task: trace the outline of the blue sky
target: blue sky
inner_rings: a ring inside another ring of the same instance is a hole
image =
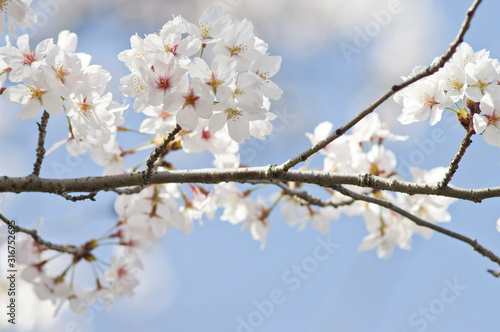
[[[114,305],[108,315],[99,307],[92,307],[90,317],[78,317],[66,311],[59,317],[58,328],[78,327],[80,331],[133,330],[188,332],[193,331],[367,331],[497,331],[497,312],[500,305],[500,281],[485,271],[496,267],[464,244],[436,233],[428,241],[416,235],[410,251],[397,249],[388,260],[377,259],[375,251],[359,253],[356,248],[367,232],[362,218],[345,216],[332,223],[329,235],[322,235],[309,226],[301,232],[287,226],[285,221],[276,214],[271,216],[271,228],[264,251],[249,233],[216,218],[196,227],[191,235],[183,235],[173,229],[144,259],[145,272],[138,275],[142,283],[137,296]],[[318,123],[328,120],[337,125],[343,124],[410,71],[415,65],[428,64],[445,49],[457,32],[470,1],[427,2],[401,1],[406,16],[424,23],[420,26],[414,23],[394,20],[369,42],[351,62],[347,62],[338,44],[351,41],[357,28],[363,29],[374,17],[339,28],[339,34],[330,33],[309,51],[299,51],[282,39],[271,39],[283,31],[267,31],[255,23],[261,37],[269,43],[270,53],[283,56],[282,68],[275,81],[284,91],[283,99],[272,105],[277,114],[287,114],[275,122],[287,130],[277,130],[268,142],[248,142],[240,147],[251,159],[252,166],[280,163],[310,146],[303,132],[311,132]],[[61,198],[38,194],[5,195],[2,210],[23,225],[34,226],[40,215],[45,219],[41,234],[57,243],[80,242],[100,234],[117,220],[112,207],[114,194],[99,194],[98,202],[70,203]],[[139,23],[121,16],[114,9],[100,13],[91,13],[77,24],[61,23],[59,29],[70,28],[79,35],[79,51],[91,53],[94,63],[101,65],[114,75],[108,89],[118,96],[119,78],[127,74],[127,68],[115,58],[118,53],[128,48],[130,35],[154,32],[163,24]],[[412,135],[408,141],[390,144],[400,162],[407,160],[413,151],[422,151],[422,143],[437,128],[445,133],[446,138],[431,150],[419,166],[427,169],[448,164],[458,148],[463,134],[449,117],[431,129],[425,122],[404,127],[394,122],[399,112],[394,102],[389,101],[378,110],[384,119],[394,124],[394,133]],[[449,208],[453,220],[444,226],[474,238],[494,252],[500,253],[500,234],[495,229],[496,220],[500,217],[497,200],[488,200],[482,203],[456,202]],[[34,120],[21,123],[14,119],[17,108],[6,104],[2,120],[21,129],[5,131],[1,136],[0,150],[4,156],[14,155],[1,169],[9,175],[23,175],[30,171],[36,136]],[[486,144],[481,137],[475,137],[453,181],[454,185],[474,188],[499,185],[500,150]],[[476,50],[489,49],[492,57],[500,57],[500,46],[496,32],[496,19],[500,3],[486,0],[481,6],[465,39]],[[42,175],[48,177],[58,176],[71,177],[99,174],[102,170],[86,157],[71,160],[62,149],[47,158]],[[61,139],[65,120],[52,118],[49,127],[48,145]],[[203,158],[177,154],[178,168],[209,165]],[[131,110],[125,118],[138,128],[141,118]],[[186,5],[187,16],[197,17],[192,8]],[[400,45],[397,55],[390,52],[392,44]],[[397,35],[401,29],[418,39]],[[320,158],[315,158],[310,165],[320,165]],[[384,9],[385,1],[379,1],[379,8]],[[411,13],[411,9],[427,11]]]

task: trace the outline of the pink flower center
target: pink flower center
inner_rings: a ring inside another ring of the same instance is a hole
[[[200,35],[202,39],[207,39],[212,31],[212,26],[211,28],[205,20],[205,22],[201,22],[201,20],[199,23]]]
[[[125,266],[120,266],[122,267],[118,268],[117,273],[119,279],[123,278],[124,277],[128,274],[128,272]]]
[[[41,96],[45,93],[47,92],[47,91],[33,87],[29,87],[30,93],[31,94],[30,99],[37,99],[41,100]]]
[[[420,100],[425,106],[434,107],[434,106],[439,104],[439,102],[436,102],[434,98],[435,97],[431,97],[426,93],[425,93],[421,96]]]
[[[483,89],[491,84],[491,82],[489,82],[484,78],[478,81],[478,85],[482,92]]]
[[[265,71],[267,72],[257,72],[258,75],[267,83],[269,83],[270,79],[269,81],[270,74],[269,71]]]
[[[70,74],[70,72],[64,68],[62,64],[58,64],[60,65],[57,65],[57,69],[55,69],[57,77],[58,77],[64,85],[65,81],[66,76]]]
[[[165,120],[166,119],[171,115],[167,112],[163,110],[162,110],[160,114],[159,113],[159,117]]]
[[[241,53],[245,52],[248,48],[247,46],[243,44],[238,44],[240,45],[235,45],[231,48],[228,48],[229,52],[230,52],[231,56],[238,55]]]
[[[211,80],[207,84],[213,87],[214,89],[215,92],[217,88],[217,87],[223,83],[224,83],[224,81],[217,78],[213,72],[212,71]]]
[[[6,8],[8,4],[11,0],[0,0],[0,12],[4,13],[6,10]]]
[[[173,54],[175,56],[177,55],[177,51],[178,45],[167,45],[166,48],[167,52],[169,52]]]
[[[133,83],[134,91],[138,94],[140,94],[144,92],[144,89],[145,91],[147,87],[143,80],[136,76],[136,77],[133,78]]]
[[[211,138],[212,138],[212,136],[209,130],[207,129],[209,128],[204,128],[202,131],[202,139],[207,140]]]
[[[236,122],[237,119],[243,115],[243,112],[240,110],[236,108],[229,108],[225,111],[227,114],[227,118],[228,122],[230,120],[234,122]]]
[[[36,52],[26,51],[27,52],[23,53],[23,60],[22,64],[25,65],[31,65],[35,60]]]
[[[486,115],[484,116],[488,119],[488,123],[487,126],[493,125],[493,126],[497,127],[499,126],[500,118],[499,113],[495,110],[492,115]]]
[[[185,102],[183,106],[184,109],[186,106],[190,106],[194,108],[196,107],[196,102],[201,98],[195,94],[192,88],[187,96],[185,96]]]
[[[83,102],[77,103],[80,112],[87,116],[91,116],[93,107],[92,103],[89,102],[88,103],[86,98],[84,98]]]
[[[170,82],[169,78],[165,76],[161,77],[158,77],[157,80],[157,86],[159,89],[168,90],[172,85]]]

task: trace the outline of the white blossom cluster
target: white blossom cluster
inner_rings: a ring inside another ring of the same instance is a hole
[[[7,46],[0,48],[0,64],[3,68],[2,75],[4,81],[8,75],[8,80],[14,84],[6,88],[3,94],[5,102],[19,104],[23,106],[17,117],[21,119],[29,119],[37,116],[42,108],[52,115],[59,115],[64,108],[64,113],[67,117],[69,125],[69,134],[67,138],[56,144],[54,148],[66,143],[67,151],[74,156],[84,153],[91,149],[94,161],[116,172],[116,168],[121,170],[121,164],[123,160],[120,156],[121,152],[115,140],[118,125],[123,123],[122,113],[127,107],[118,105],[112,101],[112,93],[105,93],[106,86],[111,78],[110,74],[100,66],[90,64],[91,56],[84,53],[76,53],[77,41],[77,35],[68,31],[64,31],[59,34],[56,44],[51,38],[42,41],[33,49],[29,46],[29,35],[21,35],[17,40],[16,46],[11,45],[7,38]]]
[[[147,133],[160,133],[173,129],[177,124],[200,135],[213,135],[220,131],[239,144],[251,136],[263,139],[272,129],[270,121],[275,118],[275,114],[268,112],[270,104],[269,99],[280,99],[282,91],[270,78],[278,72],[281,62],[281,57],[268,55],[266,43],[254,35],[252,23],[247,20],[232,22],[229,15],[222,15],[220,8],[213,5],[203,13],[198,25],[188,22],[179,15],[164,25],[158,34],[150,34],[142,38],[136,35],[131,38],[132,49],[120,53],[119,58],[131,70],[131,74],[121,79],[121,90],[126,96],[135,97],[134,109],[149,116],[142,124],[140,130]]]
[[[18,264],[24,267],[21,274],[22,279],[34,285],[33,290],[40,300],[50,300],[58,309],[68,301],[71,311],[84,316],[87,312],[86,307],[98,300],[105,305],[107,311],[114,299],[118,298],[124,295],[133,296],[133,290],[140,282],[134,277],[138,269],[142,269],[141,260],[135,255],[129,255],[118,258],[114,255],[107,270],[103,272],[104,277],[96,278],[96,288],[83,288],[73,281],[76,266],[75,257],[73,257],[67,268],[61,272],[56,269],[61,265],[52,266],[51,262],[55,257],[53,252],[36,243],[30,238],[25,238],[18,250]],[[95,265],[96,257],[90,254],[77,259],[83,259],[94,265],[92,269],[102,269],[101,265]],[[86,244],[91,250],[93,245],[97,246],[96,241],[90,241]]]
[[[377,248],[378,258],[388,258],[392,253],[395,245],[403,249],[410,249],[413,234],[418,233],[428,238],[433,232],[429,229],[418,226],[413,222],[392,211],[373,204],[360,201],[353,202],[347,197],[337,192],[332,192],[329,202],[342,205],[336,208],[330,206],[311,212],[310,208],[302,205],[300,201],[294,198],[288,198],[287,207],[282,209],[282,215],[291,226],[300,223],[302,228],[307,220],[311,220],[313,226],[324,233],[328,232],[330,220],[337,219],[340,213],[344,213],[348,215],[360,215],[364,217],[369,234],[365,237],[359,247],[361,251]],[[391,133],[386,124],[380,121],[378,114],[372,113],[358,123],[353,129],[352,134],[345,134],[319,152],[324,155],[323,171],[340,173],[357,174],[371,174],[386,178],[397,178],[397,159],[395,154],[383,146],[383,140],[406,140],[407,136],[399,136]],[[372,196],[392,203],[420,218],[433,223],[451,220],[447,208],[455,199],[440,196],[418,195],[411,196],[403,193],[393,194],[389,192],[351,186],[345,186],[351,190]],[[445,167],[440,167],[427,171],[415,167],[411,167],[413,182],[421,184],[435,184],[441,181],[446,171]],[[326,138],[332,132],[333,126],[330,122],[323,122],[317,126],[314,132],[306,134],[313,145]]]
[[[396,94],[395,99],[403,108],[402,113],[397,119],[403,124],[424,121],[430,118],[430,126],[434,125],[439,122],[445,109],[455,112],[463,125],[467,127],[472,120],[475,134],[483,134],[484,140],[491,145],[500,147],[500,64],[498,60],[489,57],[489,52],[485,50],[475,52],[467,43],[461,43],[452,58],[447,62],[443,68],[433,75],[416,82]],[[413,76],[424,70],[426,67],[416,67],[410,76]],[[450,108],[456,104],[457,109]],[[403,76],[403,80],[408,78]]]

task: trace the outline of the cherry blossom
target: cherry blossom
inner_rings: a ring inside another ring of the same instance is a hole
[[[242,230],[249,229],[254,240],[261,241],[261,249],[263,249],[265,245],[266,240],[269,230],[270,226],[270,222],[268,218],[270,211],[263,197],[259,196],[256,201],[252,200],[246,200],[247,208],[248,213],[245,219],[245,222],[242,227]]]
[[[237,224],[247,219],[249,212],[249,208],[248,204],[249,200],[245,196],[237,187],[234,183],[223,183],[221,184],[217,184],[214,188],[214,195],[218,206],[225,208],[222,217],[221,215],[221,220],[225,220],[230,222],[232,224]]]
[[[371,113],[364,118],[353,128],[352,132],[352,136],[355,141],[362,142],[368,142],[372,140],[380,140],[387,139],[393,141],[404,141],[409,137],[407,136],[396,135],[390,132],[388,124],[384,122],[381,122],[379,115],[376,113]],[[331,127],[329,130],[331,131]]]
[[[220,39],[215,43],[214,52],[218,54],[222,54],[228,57],[235,59],[237,63],[237,70],[247,69],[251,62],[257,59],[261,53],[255,46],[256,42],[256,38],[253,32],[253,24],[245,19],[244,20],[235,22],[230,26],[226,27],[220,34]]]
[[[119,297],[125,294],[131,297],[134,293],[134,288],[140,283],[135,277],[136,269],[142,269],[142,265],[138,259],[133,257],[129,260],[127,257],[123,256],[119,259],[115,256],[111,259],[111,268],[105,272],[106,280],[110,285],[110,290],[114,297]]]
[[[227,154],[234,154],[239,150],[239,145],[229,137],[227,133],[222,130],[215,133],[212,133],[209,129],[209,125],[207,119],[199,122],[196,130],[187,133],[182,136],[182,146],[183,150],[189,153],[204,151],[211,151],[214,155]]]
[[[37,22],[37,18],[35,12],[29,7],[32,1],[33,0],[11,0],[7,1],[2,1],[0,4],[1,15],[0,16],[0,33],[3,35],[6,25],[12,36],[16,37],[15,28],[15,24],[22,28],[26,28],[33,25]]]
[[[9,76],[9,80],[13,82],[20,82],[33,77],[42,64],[45,57],[54,45],[53,40],[49,39],[44,40],[38,44],[34,50],[30,47],[28,34],[24,34],[17,39],[17,48],[13,46],[7,45],[1,49],[0,53],[3,57],[3,59],[11,69]]]
[[[415,215],[429,222],[435,223],[438,222],[447,222],[451,220],[451,217],[448,211],[448,206],[457,200],[455,199],[441,196],[419,195],[415,195],[411,196],[403,194],[397,194],[399,205],[403,207]],[[411,167],[410,170],[413,176],[413,181],[417,183],[426,184],[435,184],[442,180],[447,169],[443,167],[438,167],[427,171],[415,167]],[[432,230],[410,223],[410,228],[415,232],[419,233],[428,239],[432,233]]]
[[[223,15],[219,6],[211,6],[206,9],[200,18],[198,25],[185,21],[186,27],[186,31],[192,35],[200,39],[203,44],[206,44],[216,42],[220,34],[225,28],[229,26],[231,22],[231,17],[227,14]]]
[[[53,115],[59,114],[63,106],[63,102],[60,96],[51,91],[49,84],[48,84],[42,71],[37,71],[28,86],[21,84],[9,87],[3,93],[5,101],[8,103],[15,103],[23,105],[23,107],[16,117],[22,119],[29,119],[35,117],[40,111],[42,107],[49,113]]]
[[[175,60],[174,56],[170,53],[163,53],[157,57],[154,63],[155,72],[148,70],[145,79],[147,86],[148,86],[146,100],[149,105],[156,106],[163,104],[173,109],[176,109],[179,102],[175,103],[175,92],[187,90],[187,86],[189,83],[187,76],[187,71],[181,67]],[[170,104],[170,101],[174,101],[174,104]]]
[[[199,118],[208,119],[212,116],[214,97],[212,90],[205,84],[204,84],[199,80],[192,80],[186,91],[182,91],[177,97],[181,101],[182,105],[178,111],[176,117],[177,123],[184,128],[192,130],[196,129]],[[176,102],[172,102],[172,104],[176,104]]]
[[[249,72],[254,74],[260,79],[262,83],[259,87],[260,91],[265,97],[276,100],[280,98],[283,92],[277,85],[269,79],[274,76],[279,70],[281,65],[282,60],[280,56],[270,56],[266,54],[260,56],[250,64]]]
[[[225,103],[220,103],[215,106],[214,110],[214,114],[210,119],[209,126],[210,132],[215,133],[223,128],[227,127],[228,133],[231,138],[238,143],[242,143],[246,139],[250,138],[250,121],[261,120],[265,119],[266,117],[264,110],[256,104],[249,103],[244,105],[239,104],[231,98]]]
[[[46,54],[45,63],[41,68],[47,76],[47,80],[49,85],[54,92],[67,100],[72,93],[75,94],[84,93],[87,87],[85,85],[86,77],[83,73],[80,58],[75,54],[66,53],[60,46],[56,45]]]
[[[443,70],[438,73],[443,82],[442,88],[446,91],[446,96],[450,97],[455,103],[460,100],[465,96],[466,90],[468,86],[467,82],[467,78],[465,70],[458,65],[451,63],[447,63],[443,69]]]
[[[480,106],[481,114],[474,114],[473,121],[474,125],[474,129],[477,134],[482,134],[485,141],[489,144],[495,146],[500,147],[500,100],[493,101],[492,97],[489,95],[485,95],[481,100]]]
[[[225,87],[232,83],[236,76],[236,61],[224,55],[220,54],[213,59],[211,67],[209,67],[203,59],[195,58],[189,66],[189,74],[194,78],[199,78],[204,83],[212,87],[215,94],[220,87]]]
[[[430,126],[435,125],[441,118],[442,113],[445,108],[453,104],[453,100],[445,94],[441,82],[429,80],[427,81],[418,82],[404,90],[403,107],[403,113],[398,117],[398,121],[403,124],[424,121],[430,117]]]
[[[163,109],[163,104],[158,106],[148,106],[144,108],[143,113],[148,116],[146,119],[144,119],[140,126],[139,131],[146,133],[154,134],[156,133],[165,134],[170,131],[174,129],[177,123],[176,120],[176,113],[168,112]],[[140,99],[138,98],[136,101]]]
[[[477,63],[470,63],[466,66],[465,71],[467,78],[467,82],[469,86],[464,90],[468,98],[478,103],[486,93],[491,94],[496,98],[500,97],[500,86],[496,85],[496,83],[500,77],[490,61],[484,60]]]
[[[396,245],[403,249],[410,249],[411,234],[411,230],[407,227],[407,223],[403,222],[402,217],[392,211],[380,208],[379,206],[370,205],[370,207],[363,215],[370,234],[366,236],[363,239],[358,249],[360,251],[370,250],[377,247],[377,256],[380,258],[386,258],[390,257]]]
[[[144,47],[144,51],[143,55],[148,62],[153,63],[158,54],[162,52],[170,53],[182,64],[188,64],[190,61],[189,57],[198,52],[201,46],[201,40],[195,36],[189,35],[185,38],[182,38],[185,28],[183,20],[180,16],[178,16],[165,24],[161,29],[159,34],[151,34],[146,37]]]

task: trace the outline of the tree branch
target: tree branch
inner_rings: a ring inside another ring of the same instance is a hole
[[[474,133],[474,130],[468,129],[461,143],[459,150],[451,162],[449,167],[442,181],[438,183],[437,187],[442,188],[448,185],[456,171],[458,170],[459,164],[466,151],[466,149],[470,146],[472,142],[471,138]]]
[[[156,148],[151,154],[146,163],[146,170],[142,174],[143,184],[149,184],[154,166],[158,159],[167,148],[170,143],[174,140],[176,135],[180,132],[181,128],[178,124],[164,139],[161,145]]]
[[[141,185],[130,188],[121,189],[119,188],[111,189],[111,191],[115,192],[120,195],[130,195],[138,193],[142,191],[146,186],[144,185]]]
[[[36,160],[34,164],[33,169],[32,176],[38,177],[40,173],[42,163],[44,158],[45,152],[44,144],[46,135],[46,128],[50,114],[45,110],[42,116],[41,121],[38,125],[39,132],[38,143],[36,150]]]
[[[80,254],[80,250],[76,247],[71,245],[65,245],[65,246],[53,244],[53,243],[43,240],[38,234],[36,230],[32,230],[26,229],[15,224],[15,222],[8,219],[0,212],[0,219],[17,233],[21,232],[30,235],[37,244],[44,246],[49,249],[63,253],[67,253],[76,256]]]
[[[391,210],[414,222],[417,225],[428,228],[471,245],[475,251],[488,258],[492,261],[500,265],[500,258],[478,243],[476,239],[469,238],[458,233],[449,230],[426,221],[387,201],[373,197],[353,192],[341,186],[334,186],[333,189],[356,200],[360,200],[375,204]]]
[[[81,201],[88,199],[92,200],[90,201],[95,201],[95,197],[97,194],[97,192],[90,192],[89,194],[85,194],[76,196],[69,195],[68,193],[63,191],[64,192],[59,193],[59,195],[66,199],[74,202]]]
[[[470,23],[476,11],[482,0],[476,0],[468,10],[466,16],[458,33],[454,40],[449,46],[448,50],[444,53],[437,62],[429,67],[424,71],[411,78],[407,79],[402,83],[395,85],[388,91],[373,103],[345,125],[339,128],[333,133],[323,140],[319,142],[314,146],[295,157],[278,166],[277,164],[270,168],[270,172],[277,174],[286,172],[299,163],[304,161],[325,147],[346,132],[366,116],[375,110],[379,106],[397,92],[415,82],[423,78],[431,75],[437,72],[452,57],[459,45],[463,42],[463,38],[470,26]]]
[[[290,195],[299,197],[310,204],[323,207],[328,206],[338,207],[338,206],[351,204],[357,200],[360,200],[375,204],[391,210],[411,220],[416,224],[420,226],[432,229],[438,232],[469,244],[482,255],[488,258],[494,262],[500,265],[500,257],[496,256],[489,250],[477,243],[477,240],[469,238],[426,221],[402,209],[387,201],[379,199],[374,197],[356,193],[345,188],[339,185],[332,187],[337,191],[342,194],[352,198],[352,201],[347,201],[344,203],[336,204],[332,202],[323,201],[311,195],[304,191],[298,191],[291,189],[283,183],[275,182],[271,182],[284,190],[284,192]],[[487,271],[496,277],[500,277],[500,272],[496,272],[492,270]]]
[[[214,184],[224,182],[232,182],[247,183],[253,181],[272,180],[313,184],[327,188],[337,185],[352,185],[374,189],[405,193],[411,195],[419,194],[451,197],[476,202],[480,202],[484,199],[495,197],[500,197],[500,187],[494,187],[478,189],[470,189],[448,186],[440,188],[436,185],[415,183],[406,181],[381,177],[366,173],[358,174],[345,174],[311,170],[292,170],[280,175],[274,175],[269,171],[269,167],[248,167],[233,169],[207,169],[163,171],[153,173],[150,178],[150,184],[177,183],[197,183]],[[65,193],[80,192],[96,193],[100,191],[115,191],[119,188],[143,185],[142,173],[61,179],[52,179],[28,177],[0,177],[0,192],[11,192],[15,193],[28,192],[39,192],[61,194],[61,187]]]
[[[267,183],[276,185],[282,189],[284,193],[290,196],[298,197],[308,204],[314,205],[322,207],[333,206],[331,207],[337,208],[341,206],[345,206],[353,204],[356,201],[353,199],[344,202],[336,203],[329,201],[325,201],[311,195],[307,191],[297,190],[291,188],[285,184],[281,182],[273,181],[267,181],[263,182],[259,181],[256,183]]]

